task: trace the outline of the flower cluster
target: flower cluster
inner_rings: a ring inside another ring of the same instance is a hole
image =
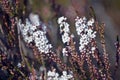
[[[62,34],[62,40],[65,45],[66,42],[69,46],[70,39],[70,35],[69,37],[70,34],[70,30],[69,27],[70,25],[66,22],[64,22],[68,19],[67,18],[63,16],[58,19],[58,23],[60,26],[59,25],[60,29],[60,33]]]
[[[87,19],[85,17],[81,18],[78,17],[74,20],[76,21],[75,24],[77,34],[80,35],[80,43],[79,41],[80,47],[79,48],[80,52],[83,52],[85,48],[86,44],[87,46],[89,42],[90,43],[92,39],[94,39],[96,36],[96,31],[93,31],[93,27],[94,19],[93,18],[87,21]]]
[[[36,15],[31,14],[30,16],[34,16],[32,17],[34,18],[30,17],[30,20],[33,20],[31,22],[27,19],[26,18],[26,23],[24,24],[23,25],[19,19],[18,26],[20,29],[22,35],[25,42],[29,44],[30,43],[34,43],[36,47],[37,47],[39,51],[44,53],[48,53],[52,47],[51,43],[50,45],[49,42],[46,36],[46,32],[42,30],[38,29],[37,25],[38,27],[40,25],[38,16]]]
[[[63,56],[68,56],[67,52],[68,54],[68,52],[66,48],[63,48],[62,50]]]
[[[31,13],[29,16],[31,23],[35,26],[39,26],[40,25],[39,16],[35,14]]]
[[[56,71],[56,69],[53,69],[51,72],[50,69],[47,73],[48,78],[46,79],[49,80],[64,80],[75,79],[73,77],[73,73],[72,72],[68,74],[67,71],[62,71],[62,75],[60,76]]]

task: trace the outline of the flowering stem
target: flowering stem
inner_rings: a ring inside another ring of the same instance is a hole
[[[110,74],[109,71],[110,66],[108,56],[106,49],[104,35],[104,28],[105,24],[101,24],[103,25],[100,25],[98,29],[99,29],[99,33],[101,41],[101,43],[103,50],[103,54],[104,62],[105,66],[104,64],[105,67],[105,69],[107,76],[106,74],[106,78],[111,80]]]

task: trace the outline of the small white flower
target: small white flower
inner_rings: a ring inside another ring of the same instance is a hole
[[[69,34],[65,33],[62,35],[62,39],[63,43],[69,43],[70,41],[70,39]]]
[[[95,49],[97,48],[93,47],[92,46],[91,51],[95,51]]]
[[[47,80],[52,80],[52,77],[48,77]]]
[[[93,18],[87,22],[88,27],[89,26],[93,26],[94,20]]]
[[[93,31],[92,29],[88,29],[87,34],[87,35],[91,35]]]
[[[29,37],[28,38],[28,43],[32,42],[33,41],[33,37],[31,36]]]
[[[55,77],[59,77],[59,74],[57,73],[56,72]]]
[[[51,76],[55,76],[55,72],[52,71],[51,74]]]
[[[74,34],[71,34],[71,37],[74,38],[75,37]]]
[[[33,41],[32,36],[28,37],[27,35],[26,37],[24,37],[25,42],[29,43]]]
[[[50,69],[47,73],[47,76],[52,76]]]
[[[66,48],[63,48],[62,51],[62,53],[67,53]]]
[[[69,79],[73,78],[73,75],[69,74],[70,75],[67,75],[68,80]]]
[[[67,73],[68,72],[64,71],[62,72],[65,77],[67,74]]]
[[[21,63],[19,63],[17,65],[19,69],[21,67]]]
[[[30,30],[34,31],[38,28],[36,26],[32,26],[31,25]]]
[[[64,32],[68,32],[69,33],[70,32],[69,28],[69,24],[67,23],[65,23],[65,25],[63,29]]]
[[[67,19],[66,17],[62,16],[63,17],[58,18],[58,24],[61,24],[63,21]]]
[[[81,33],[84,29],[82,27],[78,27],[76,30],[78,35],[82,34]]]
[[[96,32],[94,32],[91,36],[91,38],[95,38],[96,36]]]
[[[83,18],[84,23],[85,21],[86,23],[86,19],[87,20],[85,16]]]
[[[39,16],[36,14],[31,13],[29,16],[30,20],[34,26],[39,26],[40,24],[39,20]]]
[[[79,48],[80,51],[82,52],[83,51],[85,46],[83,45],[82,44]]]

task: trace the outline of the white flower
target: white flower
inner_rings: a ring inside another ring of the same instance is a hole
[[[96,33],[95,31],[91,36],[91,38],[95,38],[97,36],[95,35]]]
[[[59,74],[57,73],[56,72],[55,77],[59,77]]]
[[[93,48],[92,46],[91,51],[93,54],[96,48],[94,47]]]
[[[23,36],[25,36],[29,33],[28,32],[23,30],[21,31]]]
[[[85,21],[86,23],[86,19],[87,20],[85,16],[83,18],[84,23]]]
[[[24,37],[25,42],[29,43],[33,41],[33,40],[32,36],[28,37],[26,34],[26,37]]]
[[[32,26],[31,28],[30,26],[30,30],[34,31],[38,28],[36,26]]]
[[[75,37],[74,34],[71,34],[71,37],[74,38]]]
[[[70,75],[67,75],[68,80],[69,79],[73,78],[73,75],[69,74]]]
[[[87,35],[91,35],[93,31],[92,29],[88,29],[87,31]]]
[[[66,56],[66,53],[69,51],[66,51],[66,48],[63,48],[62,50],[63,56]]]
[[[93,18],[87,22],[88,27],[89,26],[93,26],[94,20]]]
[[[47,29],[47,26],[44,24],[42,24],[42,28],[45,33],[46,33]]]
[[[67,19],[66,17],[62,16],[63,17],[58,18],[58,24],[61,24],[63,21]]]
[[[33,37],[31,36],[29,37],[28,38],[28,43],[32,42],[33,41]]]
[[[84,33],[81,38],[81,39],[85,40],[87,37],[86,33],[85,35]]]
[[[39,20],[39,16],[36,14],[31,13],[29,16],[30,20],[34,26],[39,26],[40,24]]]
[[[68,32],[69,33],[70,32],[69,28],[69,24],[67,23],[65,23],[65,25],[63,29],[64,32]]]
[[[80,25],[83,22],[83,19],[82,18],[80,18],[77,16],[75,20],[77,23],[80,23],[78,25]],[[84,18],[85,19],[85,18]],[[77,25],[77,24],[76,25]]]
[[[85,46],[83,45],[82,44],[79,48],[80,51],[82,52]]]
[[[19,63],[17,65],[19,69],[21,67],[21,63]]]
[[[52,77],[48,77],[47,80],[52,80]]]
[[[64,71],[62,72],[65,77],[67,74],[67,73],[68,72]]]
[[[47,78],[48,76],[47,80],[59,80],[59,75],[56,71],[56,69],[55,69],[51,71],[49,70],[47,73]]]
[[[78,27],[79,28],[76,28],[77,33],[79,36],[84,29],[82,27]]]
[[[47,72],[47,76],[51,76],[51,71],[50,70]]]
[[[93,51],[97,48],[94,47],[92,47],[91,50]]]
[[[70,41],[70,39],[69,34],[65,33],[62,35],[62,39],[63,43],[69,43]]]
[[[55,76],[56,73],[53,71],[51,72],[51,76]]]

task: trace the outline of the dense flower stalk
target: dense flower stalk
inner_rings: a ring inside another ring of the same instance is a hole
[[[66,42],[69,46],[70,38],[70,31],[69,27],[70,25],[66,22],[67,18],[63,16],[58,19],[58,23],[60,26],[60,33],[62,36],[62,41],[65,45]]]
[[[92,40],[93,39],[96,37],[96,31],[93,30],[93,26],[94,20],[92,17],[91,19],[87,21],[87,19],[85,17],[81,18],[78,17],[74,20],[76,21],[75,24],[77,34],[80,36],[80,43],[79,41],[80,47],[79,48],[80,52],[86,51],[85,50],[85,46],[89,44]]]
[[[34,43],[37,48],[38,48],[39,52],[44,53],[49,53],[51,48],[53,47],[51,46],[53,45],[49,44],[48,38],[47,40],[46,32],[42,30],[39,29],[39,27],[36,27],[40,25],[39,20],[37,15],[35,15],[33,16],[32,17],[34,17],[34,19],[32,19],[33,21],[35,18],[36,21],[35,22],[31,21],[31,22],[27,19],[26,18],[26,23],[24,24],[21,23],[21,20],[18,21],[18,26],[20,27],[21,33],[23,37],[24,40],[27,44]],[[29,16],[33,15],[34,14],[32,14]],[[30,18],[31,19],[31,17]]]

